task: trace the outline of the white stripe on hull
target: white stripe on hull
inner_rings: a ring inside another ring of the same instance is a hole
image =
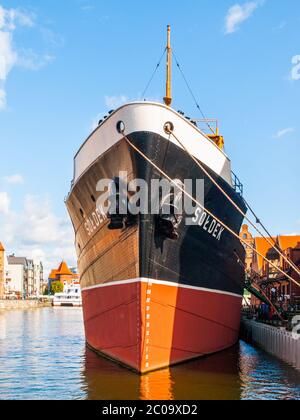
[[[199,287],[180,284],[172,282],[164,281],[148,278],[138,278],[132,279],[122,281],[112,282],[97,285],[84,288],[82,288],[82,292],[100,288],[113,287],[121,285],[131,284],[135,283],[139,283],[139,282],[148,284],[150,283],[158,285],[162,285],[172,287],[177,287],[181,288],[186,289],[201,291],[218,294],[226,295],[242,299],[243,296],[229,292],[224,291],[205,288]]]
[[[232,186],[231,171],[231,164],[226,154],[204,135],[201,131],[185,118],[170,108],[158,103],[138,102],[125,105],[120,108],[109,116],[102,125],[96,129],[82,146],[75,157],[74,178],[74,185],[78,180],[97,159],[123,138],[123,135],[117,132],[116,126],[119,121],[124,121],[126,128],[125,133],[128,135],[138,132],[149,132],[157,134],[181,148],[173,136],[169,136],[165,133],[164,128],[165,123],[171,121],[174,126],[174,131],[180,140],[193,155],[225,180]]]

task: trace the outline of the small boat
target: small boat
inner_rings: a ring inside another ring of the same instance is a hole
[[[53,306],[68,307],[81,307],[82,305],[82,301],[80,284],[76,282],[77,283],[73,283],[70,285],[66,285],[64,288],[64,292],[62,293],[56,293],[54,296],[53,302]]]

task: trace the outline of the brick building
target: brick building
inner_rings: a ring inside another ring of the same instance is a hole
[[[79,277],[77,273],[76,273],[70,269],[65,261],[62,261],[58,268],[59,269],[53,269],[50,274],[49,277],[48,285],[49,289],[51,288],[51,284],[54,282],[61,282],[64,286],[72,284],[74,281],[78,281]]]
[[[253,236],[249,230],[248,225],[243,225],[242,228],[240,235],[241,238],[248,244],[254,247],[255,243],[255,240]],[[246,251],[246,259],[245,264],[246,262],[246,267],[247,271],[251,270],[253,261],[253,251],[251,248],[247,247],[245,247]]]
[[[249,250],[247,252],[247,267],[259,274],[261,286],[270,297],[275,294],[278,299],[285,302],[296,303],[300,303],[300,288],[285,276],[278,271],[275,267],[279,268],[300,283],[300,277],[296,272],[270,244],[276,243],[277,248],[285,255],[300,269],[300,236],[286,236],[280,235],[276,237],[271,237],[267,240],[260,237],[253,238],[249,231],[248,226],[244,225],[241,232],[241,237],[249,242],[262,255],[272,262],[272,265],[266,261],[259,255]],[[252,303],[257,305],[258,301],[253,297]]]

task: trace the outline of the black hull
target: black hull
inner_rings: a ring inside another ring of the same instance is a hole
[[[156,216],[143,214],[140,218],[140,273],[141,277],[167,281],[184,285],[242,295],[244,287],[244,270],[242,262],[245,258],[245,251],[240,241],[227,231],[222,232],[220,240],[210,234],[200,226],[186,226],[183,220],[178,229],[178,239],[172,240],[159,235],[156,231]],[[159,136],[145,132],[132,134],[129,139],[147,156],[172,179],[179,179],[183,181],[187,179],[203,179],[205,191],[204,198],[204,204],[207,209],[236,233],[239,234],[243,219],[241,215],[228,200],[184,150]],[[148,183],[154,178],[161,178],[161,174],[149,163],[136,152],[132,151],[136,164],[136,173],[138,178],[145,179]],[[246,209],[242,197],[220,177],[216,175],[206,167],[206,169],[239,207],[246,213]]]
[[[76,232],[76,245],[82,290],[84,319],[87,344],[98,352],[139,372],[143,373],[220,351],[233,345],[238,341],[244,277],[243,261],[245,257],[245,251],[239,240],[219,227],[215,235],[213,231],[209,234],[210,218],[201,226],[186,226],[184,217],[177,229],[177,239],[170,239],[161,234],[157,226],[157,215],[138,215],[130,225],[119,230],[110,230],[107,215],[100,215],[97,202],[99,195],[96,190],[98,180],[118,178],[120,171],[126,171],[130,179],[144,179],[149,186],[151,179],[162,179],[161,174],[122,139],[104,153],[83,173],[74,186],[66,203]],[[155,134],[148,132],[137,132],[130,135],[128,139],[133,143],[172,179],[204,179],[204,206],[238,235],[243,219],[241,215],[202,171],[180,147]],[[206,168],[232,199],[245,211],[243,200],[223,178]]]

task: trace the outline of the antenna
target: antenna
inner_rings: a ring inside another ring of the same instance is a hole
[[[172,102],[172,58],[171,37],[171,29],[170,25],[168,25],[167,32],[167,70],[166,91],[166,96],[164,99],[165,105],[170,106]]]

